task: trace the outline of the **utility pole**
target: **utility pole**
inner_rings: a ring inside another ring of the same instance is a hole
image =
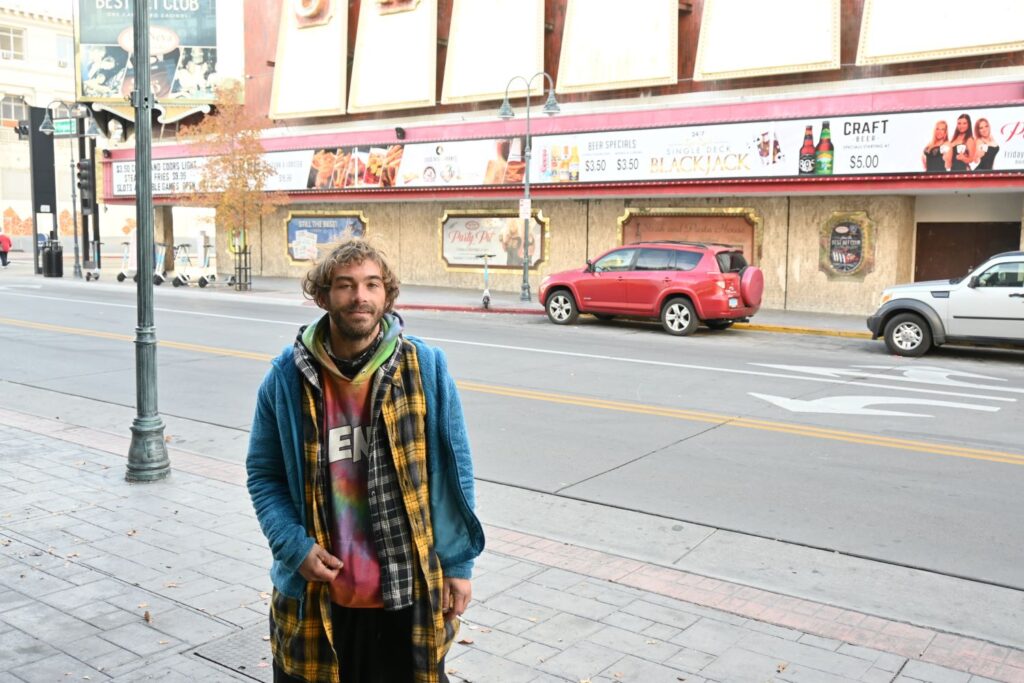
[[[164,425],[157,409],[156,333],[153,316],[154,224],[151,177],[152,132],[151,121],[154,96],[150,84],[149,57],[149,2],[134,2],[134,89],[132,93],[132,103],[135,110],[136,161],[135,165],[137,244],[137,273],[136,382],[137,413],[131,428],[132,438],[128,456],[126,479],[133,482],[153,481],[165,478],[171,472],[164,436]]]

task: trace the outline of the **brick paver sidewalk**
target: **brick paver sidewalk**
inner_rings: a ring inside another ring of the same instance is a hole
[[[240,464],[172,449],[173,476],[162,482],[132,486],[123,480],[128,438],[0,409],[0,623],[0,681],[142,680],[223,681],[270,680],[266,623],[269,554],[251,512]],[[480,558],[474,582],[474,601],[447,665],[453,682],[590,681],[687,682],[778,681],[826,683],[837,681],[1024,682],[1024,652],[569,545],[488,526],[488,551]]]

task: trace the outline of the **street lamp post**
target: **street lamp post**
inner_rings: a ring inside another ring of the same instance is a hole
[[[515,76],[507,83],[504,100],[499,110],[499,116],[506,120],[513,118],[515,114],[510,104],[508,92],[512,84],[518,80],[523,81],[526,85],[526,128],[524,158],[525,165],[524,174],[524,199],[523,270],[520,300],[525,302],[531,299],[529,276],[530,258],[529,251],[531,212],[530,203],[530,181],[531,137],[530,129],[531,113],[531,91],[533,81],[539,76],[543,76],[542,87],[542,96],[545,81],[548,88],[548,96],[543,108],[543,113],[549,116],[559,113],[560,108],[555,97],[553,80],[551,76],[542,71],[535,74],[528,79],[522,76]]]
[[[152,188],[152,112],[154,95],[151,89],[149,62],[149,2],[135,2],[133,12],[133,60],[135,80],[131,98],[135,111],[137,263],[137,322],[135,343],[136,353],[136,387],[137,413],[131,428],[132,436],[125,479],[134,482],[156,481],[164,478],[171,472],[164,436],[164,425],[157,409],[156,339],[153,306],[154,238]]]
[[[73,225],[73,237],[74,259],[73,278],[82,279],[79,244],[78,209],[78,196],[76,190],[76,169],[74,149],[74,141],[79,138],[97,135],[95,123],[87,107],[80,103],[70,104],[60,99],[51,101],[47,106],[44,119],[39,129],[42,133],[50,135],[60,135],[68,138],[70,143],[71,198]],[[70,119],[74,121],[75,128],[73,133],[57,133],[51,117],[50,110],[55,104],[64,109]],[[81,127],[80,122],[84,117],[87,121],[84,132]]]

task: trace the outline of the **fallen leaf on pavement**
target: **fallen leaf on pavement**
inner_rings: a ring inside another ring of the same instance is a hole
[[[175,588],[179,585],[175,582],[165,582],[164,587],[167,588]]]
[[[482,633],[490,633],[493,631],[489,628],[481,628],[480,631]]]
[[[148,623],[152,623],[152,617],[149,611],[145,611],[143,616],[144,620]]]
[[[534,622],[538,622],[538,618],[536,617],[527,617],[528,621]]]
[[[147,602],[141,602],[143,603],[139,603],[138,608],[143,609],[144,609],[149,606]]]
[[[134,536],[137,534],[137,530],[133,529],[132,529],[127,532],[128,537],[129,536]]]
[[[258,668],[266,668],[270,665],[266,662],[264,661],[257,664]]]
[[[777,672],[780,673],[786,670],[788,664],[784,662],[777,665]]]
[[[162,645],[167,644],[170,642],[167,640],[160,640],[159,639],[158,644]]]
[[[262,640],[267,641],[271,640],[269,635],[264,635],[262,638]]]
[[[658,641],[656,640],[648,640],[647,639],[646,644],[658,644]]]
[[[466,645],[470,645],[474,643],[473,639],[471,638],[463,638],[458,641],[459,644]]]
[[[271,597],[269,593],[265,592],[260,592],[259,594],[259,598],[264,600],[269,598]]]

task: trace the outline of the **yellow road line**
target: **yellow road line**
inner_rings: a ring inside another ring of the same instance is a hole
[[[457,383],[460,389],[471,392],[603,410],[622,412],[698,422],[864,445],[1024,466],[1024,454],[971,448],[933,442],[920,441],[796,424],[755,419],[723,414],[593,398],[526,389],[520,389],[464,381]],[[134,342],[135,336],[5,318],[0,318],[0,324],[38,330],[128,342]],[[160,346],[193,352],[267,362],[273,359],[273,355],[182,342],[158,341]]]

